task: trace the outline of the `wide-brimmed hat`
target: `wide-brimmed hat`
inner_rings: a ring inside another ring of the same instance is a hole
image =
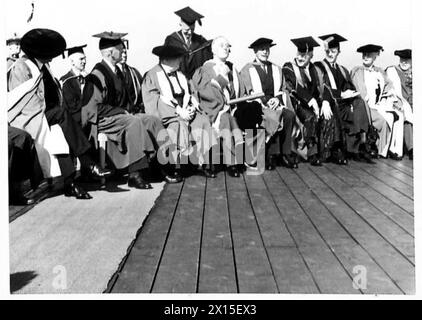
[[[162,45],[160,46],[154,47],[152,51],[153,54],[158,56],[161,58],[175,58],[180,57],[186,54],[187,52],[186,50],[180,47],[169,45]]]
[[[30,57],[41,59],[52,59],[58,56],[63,53],[66,48],[66,42],[62,35],[54,30],[46,29],[33,29],[29,31],[22,37],[21,42],[21,48],[24,53]]]

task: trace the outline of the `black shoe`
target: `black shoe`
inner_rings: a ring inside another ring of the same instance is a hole
[[[30,205],[35,203],[35,200],[27,197],[21,194],[17,194],[19,195],[14,195],[10,197],[9,201],[9,205],[14,205],[21,206]]]
[[[322,166],[321,160],[315,155],[313,155],[309,157],[309,163],[313,166]]]
[[[176,171],[172,174],[168,174],[164,175],[164,181],[165,181],[170,184],[172,184],[179,183],[183,181],[183,178],[179,172]]]
[[[413,149],[412,149],[408,151],[408,154],[409,160],[413,160]]]
[[[375,150],[371,150],[369,151],[369,155],[370,155],[372,159],[377,159],[379,156],[377,151]]]
[[[288,168],[298,168],[298,166],[291,157],[290,155],[282,155],[280,159],[281,165]]]
[[[133,187],[139,189],[152,189],[152,188],[151,184],[143,180],[139,174],[137,174],[139,175],[129,176],[128,181],[128,185],[129,187]]]
[[[348,160],[345,158],[344,153],[340,150],[337,151],[337,156],[333,159],[335,159],[335,163],[339,165],[346,165],[348,164]]]
[[[88,177],[97,178],[104,178],[111,175],[112,174],[112,170],[100,168],[97,164],[91,164],[87,169],[83,171],[83,175],[87,174]]]
[[[240,174],[236,165],[231,165],[233,166],[228,166],[227,169],[228,174],[232,177],[240,177]]]
[[[201,175],[207,178],[216,178],[216,174],[214,169],[212,168],[205,168],[199,167],[197,171],[199,175]]]
[[[92,196],[87,192],[80,186],[76,185],[73,181],[71,184],[67,185],[65,185],[64,190],[64,195],[67,197],[74,197],[77,199],[82,199],[86,200],[88,199],[92,199]]]
[[[398,154],[397,153],[393,153],[389,151],[388,153],[388,157],[392,159],[397,161],[401,161],[402,159],[402,157],[398,156]]]
[[[362,162],[363,161],[370,164],[375,164],[375,161],[372,160],[372,158],[369,153],[365,152],[361,152],[360,154],[360,158]]]

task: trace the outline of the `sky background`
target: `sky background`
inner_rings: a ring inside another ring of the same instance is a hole
[[[157,58],[151,54],[152,47],[163,43],[166,35],[178,30],[179,19],[173,12],[188,5],[205,16],[202,27],[197,25],[196,32],[209,39],[222,35],[227,37],[232,44],[232,52],[230,59],[239,69],[253,58],[253,52],[248,48],[249,44],[259,37],[272,38],[278,45],[272,48],[270,60],[280,65],[292,58],[297,50],[289,39],[310,35],[316,37],[330,33],[337,33],[350,40],[342,44],[342,54],[338,61],[349,68],[359,64],[361,56],[356,51],[357,47],[368,43],[381,44],[385,49],[377,62],[379,66],[385,67],[397,62],[397,58],[393,55],[395,49],[411,48],[411,24],[412,0],[358,0],[350,1],[328,0],[317,1],[253,0],[236,1],[218,0],[209,1],[189,0],[164,0],[144,1],[122,0],[117,1],[101,0],[76,0],[68,1],[46,0],[35,0],[35,10],[32,22],[28,24],[26,21],[30,14],[32,0],[6,0],[6,35],[16,31],[21,35],[32,28],[41,27],[57,30],[65,37],[69,47],[86,43],[87,68],[89,72],[95,63],[101,59],[98,47],[98,40],[90,35],[104,31],[127,32],[130,43],[128,63],[136,67],[143,73],[152,67],[157,63]],[[51,63],[57,77],[63,75],[69,68],[69,61],[57,58]],[[314,61],[320,60],[324,53],[322,47],[315,49]]]

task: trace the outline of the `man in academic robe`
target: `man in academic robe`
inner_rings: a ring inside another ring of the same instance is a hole
[[[179,70],[183,57],[186,52],[183,48],[168,45],[164,45],[153,48],[152,53],[159,57],[159,63],[146,73],[145,77],[142,84],[142,94],[144,102],[146,114],[160,118],[170,137],[171,146],[168,161],[176,175],[180,177],[182,176],[181,164],[188,164],[189,159],[193,165],[198,165],[198,169],[206,176],[211,178],[216,177],[209,167],[203,166],[208,163],[207,159],[208,153],[212,147],[216,142],[211,130],[210,124],[208,118],[201,112],[196,98],[191,94],[186,77]]]
[[[103,60],[95,65],[91,73],[87,76],[83,94],[81,114],[82,126],[90,132],[89,136],[97,146],[98,141],[97,137],[98,133],[104,133],[108,138],[107,153],[114,166],[118,169],[123,169],[127,167],[129,173],[128,186],[139,189],[152,189],[151,184],[145,179],[149,175],[150,161],[157,153],[157,139],[149,134],[143,119],[128,112],[131,108],[123,76],[117,64],[120,60],[125,46],[122,39],[127,33],[103,32],[93,36],[99,38],[99,47]],[[161,124],[160,119],[150,116],[151,126],[158,128]],[[165,180],[171,184],[180,181],[169,175],[165,175]],[[168,136],[161,137],[164,141]]]
[[[128,47],[124,47],[122,54],[122,60],[116,65],[121,69],[126,87],[128,91],[128,98],[130,101],[130,105],[132,109],[128,111],[134,114],[137,113],[145,113],[145,109],[143,104],[141,87],[142,83],[142,77],[140,72],[134,67],[127,64],[128,52],[127,54]]]
[[[180,23],[180,30],[171,34],[165,38],[165,45],[170,45],[182,48],[188,52],[184,57],[180,66],[180,70],[189,81],[192,77],[196,69],[203,65],[204,62],[212,58],[212,53],[210,47],[211,42],[206,40],[203,36],[195,33],[195,24],[197,20],[200,26],[202,24],[201,19],[204,17],[189,7],[182,8],[174,13],[181,18]]]
[[[90,199],[91,197],[85,190],[74,181],[75,171],[73,157],[78,157],[81,163],[81,171],[91,176],[101,178],[110,175],[111,171],[102,169],[93,161],[88,152],[91,146],[78,123],[74,121],[71,115],[62,106],[62,92],[59,84],[50,70],[49,63],[53,58],[63,53],[66,46],[65,40],[58,32],[47,29],[32,29],[21,38],[21,48],[26,55],[16,61],[8,73],[8,118],[10,125],[27,131],[37,143],[37,151],[41,159],[43,155],[42,148],[45,142],[43,126],[46,121],[49,128],[57,124],[62,131],[61,136],[65,139],[64,143],[68,145],[69,152],[58,154],[57,158],[64,181],[64,194],[79,199]],[[45,166],[49,163],[40,162]]]
[[[398,65],[391,66],[386,69],[387,76],[389,77],[393,84],[396,94],[402,105],[404,116],[404,143],[408,153],[409,159],[413,160],[413,103],[412,80],[412,53],[411,49],[405,49],[403,50],[397,50],[393,53],[400,58]]]
[[[78,46],[66,49],[68,53],[68,57],[71,64],[71,70],[60,78],[63,94],[63,107],[71,113],[74,120],[81,124],[82,93],[85,85],[85,80],[87,73],[85,69],[86,63],[86,57],[83,49],[87,45]]]
[[[27,197],[22,193],[21,184],[24,180],[29,179],[32,190],[36,189],[43,178],[43,176],[36,150],[34,141],[30,134],[23,130],[8,125],[8,158],[9,180],[9,204],[16,205],[28,205],[34,203],[34,199]]]
[[[350,158],[358,161],[363,160],[369,163],[374,163],[371,158],[368,152],[369,148],[366,142],[367,133],[369,129],[369,121],[365,103],[356,90],[353,84],[347,69],[337,63],[337,59],[340,52],[340,43],[348,40],[337,34],[331,34],[319,37],[324,41],[326,56],[324,60],[315,63],[320,75],[320,82],[322,95],[322,109],[331,109],[333,118],[338,116],[342,131],[342,146],[340,150],[346,150]],[[339,164],[344,164],[337,151],[336,156],[332,157],[333,161]]]
[[[9,70],[16,60],[18,59],[21,52],[20,41],[21,40],[15,32],[13,35],[6,40],[6,45],[8,50],[7,63],[7,69],[9,72]]]
[[[240,167],[243,163],[243,147],[244,141],[242,132],[238,126],[236,120],[231,113],[234,111],[235,106],[228,105],[228,101],[239,97],[241,88],[240,89],[239,75],[236,69],[231,62],[227,61],[230,53],[230,44],[226,38],[222,37],[217,37],[212,43],[213,59],[206,61],[203,66],[197,69],[192,79],[192,84],[195,92],[198,97],[200,108],[208,118],[217,135],[222,138],[223,144],[223,162],[227,167],[228,174],[233,177],[240,177]],[[212,163],[219,163],[218,155],[219,157],[220,144],[212,154]]]
[[[321,99],[320,84],[318,74],[318,70],[312,62],[314,48],[320,45],[311,37],[290,39],[297,48],[297,53],[295,59],[291,62],[285,63],[283,67],[283,74],[286,80],[287,88],[290,93],[296,114],[300,124],[303,137],[307,148],[306,155],[311,165],[315,166],[319,166],[329,157],[334,146],[341,141],[341,133],[337,119],[332,116],[332,112],[330,107],[321,110]],[[338,147],[339,159],[338,163],[345,163],[340,149]]]
[[[391,81],[384,70],[374,65],[376,60],[383,48],[378,45],[368,44],[358,48],[356,51],[362,54],[362,65],[354,67],[351,72],[352,81],[369,108],[373,126],[378,130],[379,136],[377,143],[378,155],[384,158],[388,156],[396,160],[401,160],[403,149],[403,131],[404,117],[401,106],[396,95]]]

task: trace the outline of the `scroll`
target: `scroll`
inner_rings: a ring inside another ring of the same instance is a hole
[[[253,100],[264,97],[265,95],[262,91],[261,93],[253,94],[251,95],[238,98],[227,101],[228,106],[229,105],[232,105],[246,101],[251,100]]]

